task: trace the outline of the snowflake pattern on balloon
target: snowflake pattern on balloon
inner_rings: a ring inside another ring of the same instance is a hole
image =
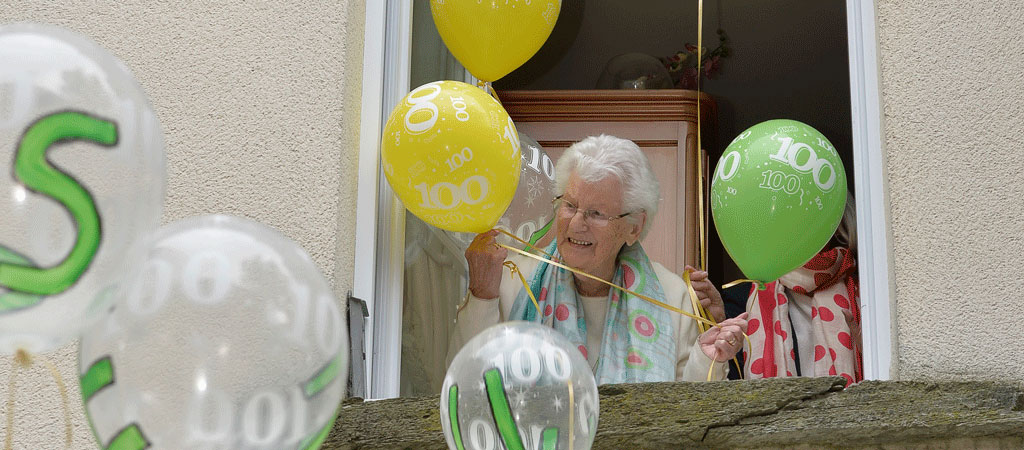
[[[538,199],[542,194],[544,189],[540,179],[536,175],[532,175],[528,178],[527,195],[525,199],[526,205],[531,208],[534,204],[534,201]]]

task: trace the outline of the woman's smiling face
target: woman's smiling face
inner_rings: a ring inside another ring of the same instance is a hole
[[[630,245],[638,240],[643,225],[630,222],[626,217],[609,221],[603,226],[596,226],[585,219],[586,211],[591,210],[598,212],[607,217],[614,217],[627,212],[622,203],[622,184],[616,176],[610,175],[596,182],[586,182],[573,173],[569,179],[568,185],[562,199],[576,206],[576,213],[570,216],[561,206],[555,214],[558,249],[566,265],[609,281],[614,276],[617,255],[623,245]]]

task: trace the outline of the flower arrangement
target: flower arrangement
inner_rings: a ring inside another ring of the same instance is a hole
[[[669,72],[676,88],[687,89],[696,89],[698,80],[697,61],[697,46],[686,42],[684,51],[680,51],[668,57],[660,58],[663,64]],[[731,50],[728,45],[729,39],[724,30],[718,28],[717,33],[719,40],[719,45],[709,52],[705,47],[701,52],[701,70],[700,77],[714,80],[721,69],[721,59],[731,56]]]

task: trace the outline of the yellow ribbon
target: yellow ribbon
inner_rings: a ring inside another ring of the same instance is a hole
[[[697,101],[697,117],[696,121],[697,151],[696,178],[697,182],[698,198],[699,260],[699,269],[707,272],[708,260],[706,223],[705,194],[704,152],[702,143],[701,104],[701,66],[703,55],[702,33],[703,25],[703,0],[698,0],[698,18],[697,61],[696,65],[697,73],[696,81]],[[707,309],[699,303],[688,272],[684,272],[684,278],[694,310],[699,312],[701,316],[710,319],[711,323],[717,326],[717,322]],[[702,334],[709,328],[705,323],[698,322],[698,328]],[[739,366],[738,359],[732,358],[737,366],[742,378],[742,370]],[[711,369],[709,369],[707,380],[711,380]]]
[[[568,385],[569,405],[569,443],[568,448],[573,450],[574,446],[574,391],[573,384],[571,378],[567,380]]]
[[[494,243],[498,246],[530,258],[559,267],[581,276],[597,281],[646,301],[655,305],[690,318],[697,321],[701,334],[711,327],[721,327],[714,320],[693,314],[625,288],[585,272],[537,255],[504,244]],[[523,275],[515,263],[506,260],[504,264],[511,272],[518,275],[525,289],[533,302],[538,314],[541,314],[538,303]],[[697,311],[710,316],[698,301],[690,280],[688,272],[684,272],[684,280],[687,285],[691,301],[696,303]],[[540,251],[549,257],[553,256],[525,241],[502,229],[498,229],[498,231],[509,236],[518,241],[523,243],[529,248]],[[715,360],[714,359],[706,379],[710,382]],[[743,333],[748,345],[750,345],[749,337]],[[739,367],[738,360],[733,357],[735,364]]]
[[[694,311],[699,311],[700,315],[710,321],[713,325],[717,325],[717,322],[711,314],[700,303],[690,278],[690,271],[684,271],[683,275],[683,279],[686,285],[692,306]],[[705,332],[708,328],[708,324],[700,322],[697,325],[701,333]]]
[[[762,282],[757,280],[747,279],[739,279],[725,284],[722,287],[723,290],[740,284],[749,282],[755,285],[759,291],[765,288],[766,284]]]
[[[20,370],[30,368],[33,363],[33,358],[28,352],[20,348],[14,354],[14,364],[11,370],[7,403],[5,450],[13,449],[13,431],[14,425],[16,377]],[[65,424],[65,442],[66,448],[71,448],[73,434],[67,390],[62,377],[57,369],[50,361],[43,359],[43,362],[56,382],[62,400]]]
[[[536,310],[539,316],[542,314],[539,308],[539,304],[531,290],[528,286],[524,276],[521,271],[515,263],[511,261],[504,261],[503,266],[507,267],[513,275],[518,275]]]
[[[519,277],[534,306],[537,311],[538,315],[543,315],[542,314],[539,308],[539,304],[537,300],[526,282],[525,277],[514,262],[510,261],[506,261],[502,264],[509,269],[510,273]],[[498,231],[506,235],[532,249],[539,251],[550,258],[554,258],[554,256],[541,249],[534,246],[528,242],[505,230],[499,228]]]
[[[619,286],[595,276],[589,274],[580,270],[572,268],[563,264],[523,251],[513,247],[502,244],[495,244],[501,247],[548,264],[567,270],[576,274],[602,283],[626,293],[630,294],[663,308],[691,318],[697,321],[706,323],[712,326],[717,326],[716,324],[702,317],[693,314],[625,288]],[[525,278],[521,278],[524,284],[524,288],[529,292],[529,287],[525,282]]]
[[[696,84],[697,96],[697,170],[699,235],[700,243],[699,266],[702,271],[707,271],[707,241],[705,227],[704,192],[704,184],[703,153],[701,130],[701,100],[700,96],[701,92],[701,82],[702,42],[703,0],[698,0],[698,27],[697,62],[696,66],[697,70]]]
[[[496,91],[492,86],[491,82],[478,81],[477,86],[484,90],[484,91],[488,93],[500,104],[502,103]]]
[[[708,318],[716,326],[718,326],[717,322],[708,310],[704,309],[697,299],[695,291],[692,286],[688,271],[685,271],[683,277],[688,289],[691,301],[695,308],[700,308],[701,314]],[[743,377],[743,370],[738,361],[738,358],[734,357],[732,360],[736,366],[742,380]],[[706,332],[709,327],[706,324],[698,322],[698,328],[701,333]],[[712,370],[714,366],[712,363],[707,376],[707,380],[711,381]],[[749,345],[750,343],[749,339],[744,332],[744,336]]]
[[[517,236],[503,229],[498,228],[497,231],[504,234],[512,239],[521,243],[527,248],[530,248],[531,250],[535,250],[545,255],[549,258],[554,258],[553,255],[540,248],[535,246],[529,242],[520,238]]]

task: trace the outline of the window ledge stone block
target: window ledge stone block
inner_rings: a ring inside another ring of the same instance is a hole
[[[934,449],[957,448],[1024,448],[1024,384],[1017,382],[971,381],[866,381],[844,389],[844,378],[794,378],[696,383],[662,383],[601,385],[599,426],[593,449],[766,448],[889,448]],[[347,399],[322,449],[446,449],[439,418],[438,396],[364,402],[360,399]]]

